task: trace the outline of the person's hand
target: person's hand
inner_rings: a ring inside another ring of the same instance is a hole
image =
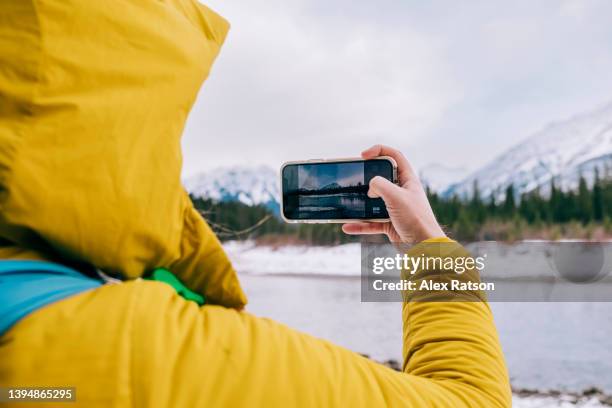
[[[402,153],[390,147],[380,145],[376,145],[362,152],[363,159],[372,159],[379,156],[390,156],[397,162],[398,170],[399,186],[380,176],[373,177],[369,184],[368,196],[372,198],[380,197],[384,200],[391,222],[370,222],[348,223],[343,225],[343,231],[348,234],[386,234],[390,241],[410,243],[422,241],[426,239],[445,236],[434,215],[424,190],[419,179],[413,171],[409,163]]]

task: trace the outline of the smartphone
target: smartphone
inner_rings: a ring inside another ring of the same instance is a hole
[[[358,158],[323,160],[319,159],[284,163],[281,168],[281,216],[288,223],[340,223],[362,221],[388,221],[389,217],[383,200],[379,198],[369,198],[367,194],[370,180],[376,176],[381,176],[397,184],[397,165],[391,157],[384,156],[366,160]]]

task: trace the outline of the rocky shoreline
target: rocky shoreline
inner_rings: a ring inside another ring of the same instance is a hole
[[[612,395],[604,393],[603,391],[595,387],[591,387],[578,392],[570,392],[554,390],[540,390],[524,388],[513,388],[512,390],[514,395],[520,398],[527,398],[531,397],[540,398],[551,398],[577,405],[589,402],[595,399],[597,401],[603,406],[608,406],[612,407]]]
[[[596,401],[602,406],[607,407],[612,407],[612,394],[607,394],[602,390],[595,387],[591,387],[578,392],[573,392],[554,390],[541,390],[525,388],[518,388],[512,387],[513,396],[522,399],[550,399],[578,406]],[[378,361],[379,363],[397,371],[401,371],[401,365],[397,360],[391,359],[384,361]],[[371,357],[366,354],[362,354],[366,359]]]

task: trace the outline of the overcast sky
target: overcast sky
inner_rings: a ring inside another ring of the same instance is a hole
[[[593,109],[612,100],[612,0],[510,1],[304,0],[212,0],[204,2],[228,19],[233,27],[190,115],[184,136],[184,176],[189,176],[214,167],[239,164],[265,164],[275,167],[288,160],[354,156],[374,142],[398,146],[417,167],[433,163],[474,169],[550,122]]]

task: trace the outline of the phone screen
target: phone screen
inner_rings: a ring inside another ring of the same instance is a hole
[[[391,161],[384,159],[350,161],[289,164],[283,168],[282,173],[283,215],[290,220],[331,220],[354,219],[388,219],[388,214],[382,199],[378,198],[369,198],[367,194],[370,180],[376,176],[382,176],[393,182],[394,169]]]

